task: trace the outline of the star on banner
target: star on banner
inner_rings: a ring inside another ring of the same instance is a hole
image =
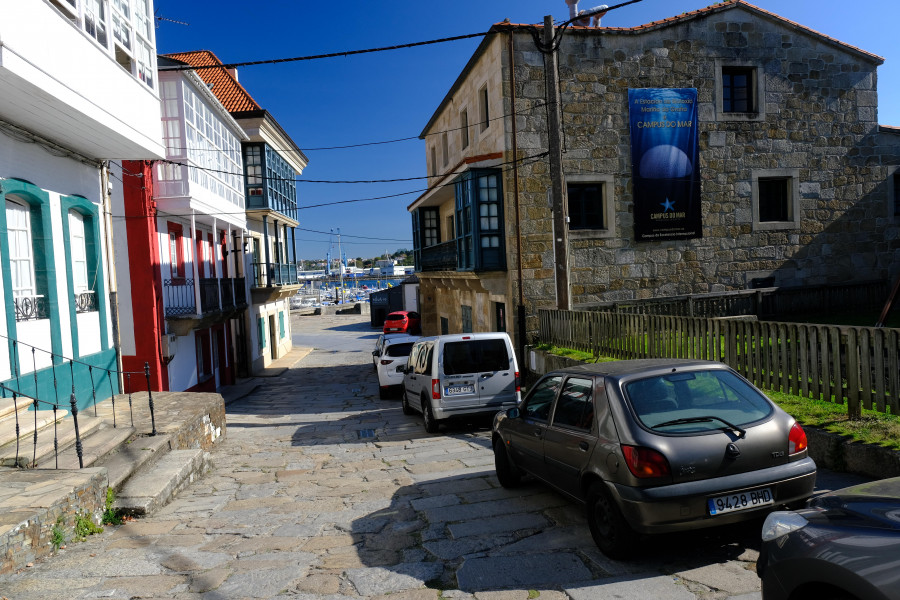
[[[674,202],[673,202],[667,198],[665,202],[659,204],[664,207],[664,212],[673,211],[674,211]]]

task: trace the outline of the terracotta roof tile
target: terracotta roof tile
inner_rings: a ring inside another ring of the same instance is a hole
[[[218,67],[198,69],[196,72],[208,86],[229,113],[262,110],[260,106],[225,67],[212,51],[204,50],[168,54],[162,55],[183,62],[195,67],[203,67],[211,65],[219,65]]]

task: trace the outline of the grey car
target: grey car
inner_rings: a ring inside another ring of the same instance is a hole
[[[804,598],[854,600],[900,600],[900,478],[890,478],[854,486],[814,497],[805,509],[787,512],[775,511],[768,516],[762,530],[763,542],[756,569],[762,581],[762,596],[764,600],[790,600]]]
[[[777,506],[800,506],[813,492],[817,467],[808,454],[806,436],[799,424],[738,373],[722,363],[692,360],[652,359],[589,364],[550,372],[537,381],[520,405],[495,415],[492,439],[497,477],[503,487],[515,487],[525,473],[533,476],[586,505],[591,534],[600,549],[611,558],[626,558],[636,550],[639,534],[665,533],[720,525],[760,517]]]

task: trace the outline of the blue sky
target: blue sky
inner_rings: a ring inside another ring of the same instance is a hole
[[[423,47],[328,59],[239,68],[239,80],[261,106],[269,111],[311,160],[302,178],[321,180],[366,180],[421,177],[426,173],[425,143],[417,137],[480,41],[476,38]],[[229,0],[154,0],[158,19],[157,42],[158,53],[210,49],[225,63],[304,56],[395,45],[486,31],[491,25],[507,18],[516,23],[540,23],[548,13],[559,21],[569,18],[565,0],[458,0],[451,2],[384,0],[367,3],[340,3],[306,0],[259,0],[252,2]],[[347,257],[365,257],[412,246],[410,218],[406,208],[419,194],[424,180],[391,183],[347,184],[298,183],[301,229],[297,245],[299,259],[323,258],[333,238],[328,232],[340,229],[342,246]],[[900,46],[897,42],[896,24],[900,21],[900,2],[884,0],[755,0],[752,4],[886,59],[878,71],[879,123],[900,126]],[[710,6],[712,0],[646,0],[609,13],[602,21],[605,26],[630,27]],[[387,199],[338,204],[332,207],[304,208],[313,205],[407,193],[412,193]],[[336,150],[315,149],[378,142],[411,137],[409,141]],[[604,1],[581,0],[581,8],[590,8]]]

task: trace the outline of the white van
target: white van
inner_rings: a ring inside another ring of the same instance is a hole
[[[426,431],[436,433],[441,422],[448,419],[476,414],[492,415],[499,411],[516,406],[520,400],[520,383],[518,366],[509,335],[499,332],[461,334],[422,338],[413,345],[405,370],[401,395],[404,414],[422,413]]]

